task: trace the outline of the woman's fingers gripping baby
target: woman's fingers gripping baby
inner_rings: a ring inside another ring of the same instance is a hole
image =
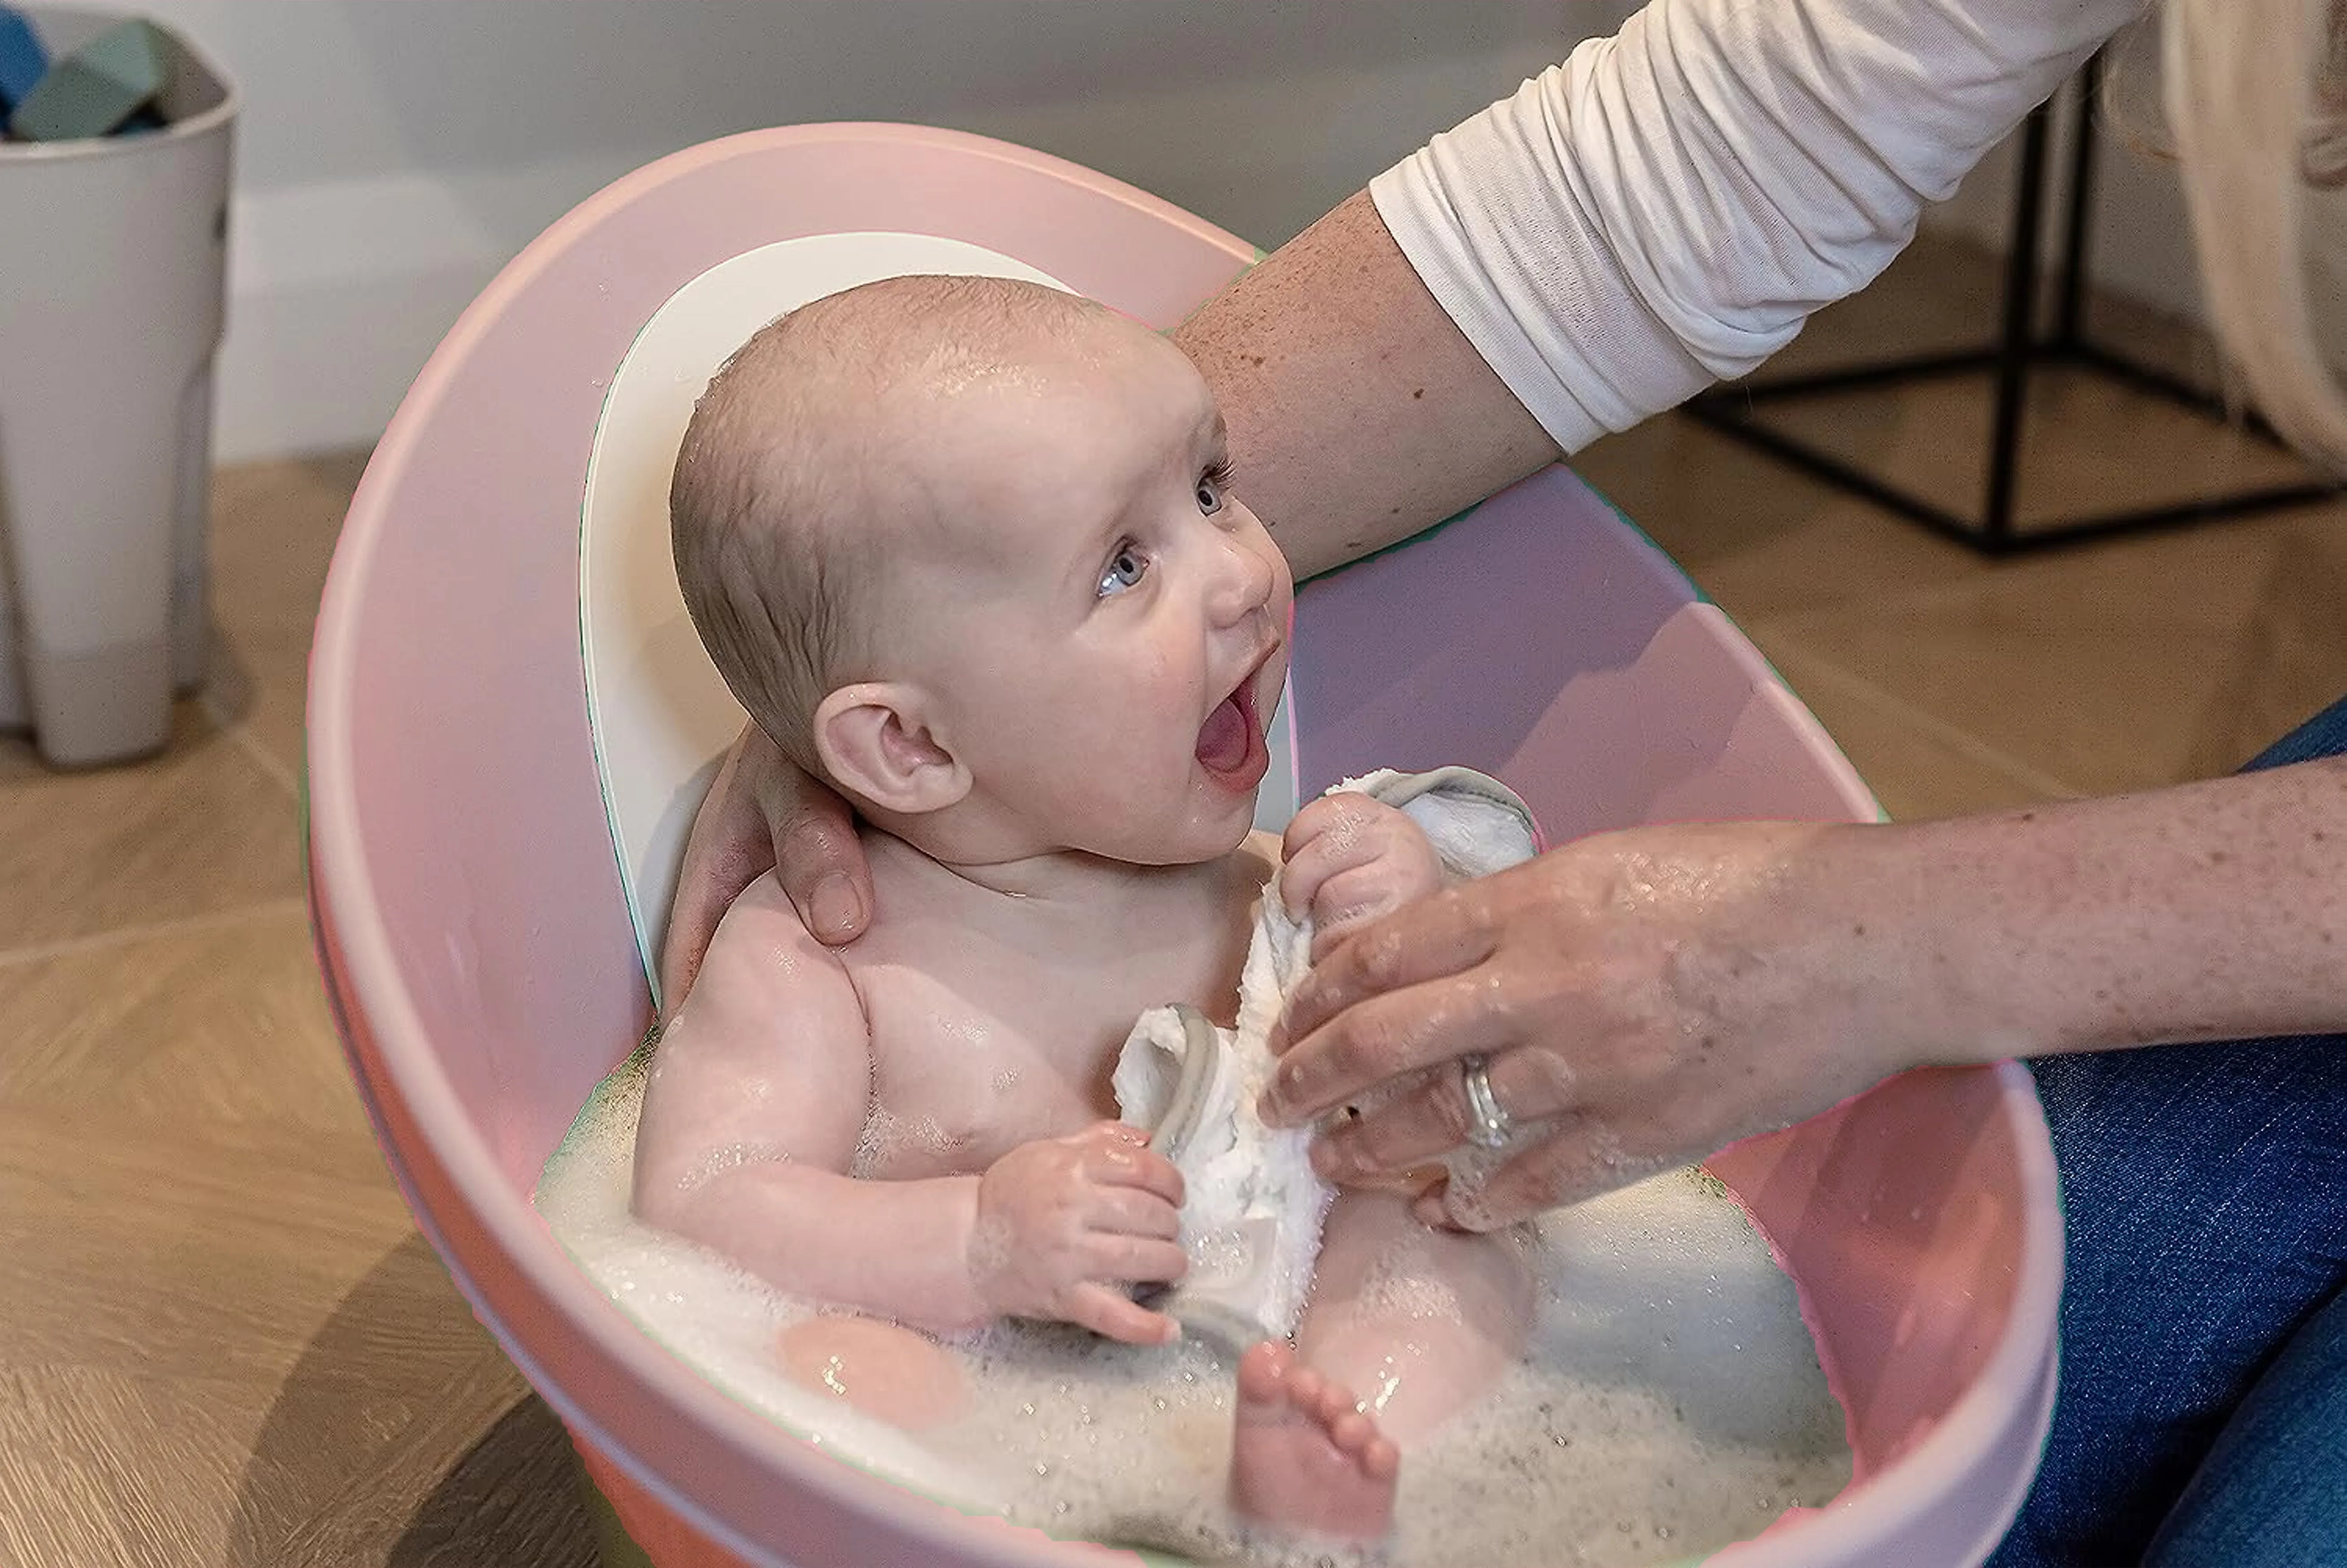
[[[1147,1134],[1122,1122],[1102,1122],[1074,1134],[1023,1143],[995,1162],[981,1176],[968,1255],[971,1278],[979,1297],[993,1314],[1068,1321],[1123,1343],[1163,1344],[1179,1337],[1174,1321],[1130,1299],[1131,1286],[1174,1282],[1186,1272],[1187,1259],[1179,1241],[1183,1178],[1172,1163],[1147,1147]]]

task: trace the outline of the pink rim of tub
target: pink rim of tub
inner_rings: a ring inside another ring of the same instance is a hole
[[[831,1460],[710,1386],[637,1328],[570,1261],[528,1202],[537,1173],[591,1086],[635,1044],[651,1014],[591,753],[579,641],[578,509],[604,386],[638,329],[675,289],[731,255],[775,240],[867,229],[941,234],[1014,255],[1159,327],[1170,326],[1248,264],[1251,247],[1162,201],[1061,159],[958,132],[852,123],[754,132],[677,153],[602,190],[535,241],[460,318],[410,390],[355,495],[317,620],[308,711],[310,886],[320,963],[361,1093],[408,1204],[483,1322],[569,1428],[632,1532],[664,1562],[1035,1562],[1095,1560],[1101,1549],[964,1517]],[[1819,727],[1727,620],[1587,487],[1560,467],[1532,477],[1423,541],[1307,586],[1299,601],[1295,746],[1307,790],[1365,765],[1466,762],[1508,776],[1532,799],[1553,842],[1634,821],[1721,817],[1871,818],[1871,798]],[[2013,1065],[1906,1074],[1788,1132],[1739,1144],[1709,1163],[1766,1227],[1797,1279],[1849,1415],[1860,1476],[1836,1502],[1711,1556],[1718,1565],[1976,1563],[2004,1531],[2032,1476],[2052,1403],[2061,1237],[2051,1149],[2027,1074]]]

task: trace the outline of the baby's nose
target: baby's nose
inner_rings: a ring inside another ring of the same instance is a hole
[[[1228,537],[1220,541],[1223,553],[1210,599],[1211,609],[1218,624],[1232,624],[1264,608],[1271,594],[1274,579],[1273,567],[1261,552],[1242,539]]]

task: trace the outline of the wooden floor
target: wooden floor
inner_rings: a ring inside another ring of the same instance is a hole
[[[53,775],[19,738],[0,746],[0,1568],[297,1564],[557,1568],[594,1558],[560,1430],[472,1320],[391,1188],[345,1075],[311,962],[295,823],[304,655],[325,564],[363,456],[223,471],[215,487],[217,671],[204,696],[181,703],[169,751],[135,769]],[[2347,688],[2347,509],[2337,506],[1993,566],[1675,418],[1587,453],[1583,470],[1687,565],[1815,709],[1897,816],[2155,784],[2224,769]],[[2271,463],[2236,438],[2088,384],[2044,389],[2024,493],[2038,510],[2160,489]],[[1993,271],[1970,251],[1923,249],[1872,295],[1825,321],[1788,358],[1830,363],[1881,346],[1925,347],[1993,319]],[[1850,400],[1832,420],[1836,438],[1924,484],[1968,491],[1986,413],[1942,390]]]

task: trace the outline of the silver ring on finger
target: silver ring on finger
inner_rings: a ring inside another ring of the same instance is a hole
[[[1512,1132],[1512,1121],[1497,1099],[1490,1079],[1488,1059],[1480,1053],[1461,1057],[1461,1085],[1468,1113],[1467,1143],[1481,1149],[1496,1150],[1506,1145]]]

